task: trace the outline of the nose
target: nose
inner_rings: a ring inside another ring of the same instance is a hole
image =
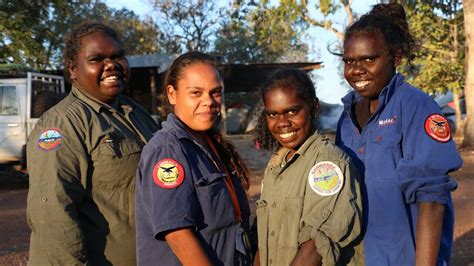
[[[358,61],[356,62],[355,62],[352,68],[351,73],[353,75],[359,75],[364,74],[366,73],[366,69],[363,63],[359,61]]]
[[[219,103],[212,94],[205,93],[203,96],[202,103],[205,106],[209,106],[214,107],[219,105]]]
[[[117,60],[106,58],[108,59],[104,59],[104,66],[105,70],[114,70],[119,67],[119,64],[115,61]]]
[[[277,120],[276,123],[277,127],[281,128],[290,127],[291,125],[291,123],[286,114],[280,114],[277,116]]]

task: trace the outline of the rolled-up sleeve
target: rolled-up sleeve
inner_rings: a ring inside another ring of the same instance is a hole
[[[398,163],[396,168],[399,185],[407,203],[434,202],[445,204],[448,202],[450,192],[456,189],[457,185],[456,181],[448,175],[449,173],[456,170],[462,166],[462,160],[451,137],[449,140],[440,140],[430,136],[430,129],[424,124],[436,114],[441,115],[441,111],[434,101],[426,100],[420,100],[419,98],[413,97],[407,105],[412,109],[409,115],[402,116],[402,128],[403,132],[402,151],[403,155]],[[449,127],[447,122],[442,126]]]
[[[334,195],[326,196],[319,195],[315,192],[307,185],[307,193],[305,197],[305,204],[301,221],[302,228],[299,234],[298,239],[299,245],[311,239],[315,241],[318,253],[323,257],[323,265],[335,265],[339,258],[342,249],[350,244],[358,238],[361,232],[362,214],[362,204],[358,179],[358,173],[354,166],[344,161],[333,161],[341,170],[344,182],[340,191]]]

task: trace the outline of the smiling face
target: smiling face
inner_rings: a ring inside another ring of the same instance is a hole
[[[372,100],[377,100],[381,91],[390,81],[395,73],[395,66],[399,64],[400,59],[391,55],[388,50],[388,46],[380,33],[373,32],[369,33],[356,33],[344,41],[344,53],[343,57],[344,65],[344,75],[349,84],[353,88],[363,97]]]
[[[290,87],[276,87],[266,92],[264,96],[264,102],[268,128],[274,138],[284,147],[291,150],[288,156],[292,156],[311,134],[313,130],[313,118],[311,115],[310,108],[316,108],[316,106],[312,107],[308,102],[298,97],[296,90]]]
[[[170,85],[167,88],[167,93],[170,104],[174,106],[174,112],[178,118],[190,128],[195,131],[207,131],[214,125],[220,113],[221,101],[221,96],[223,92],[223,83],[220,77],[218,70],[210,64],[202,63],[196,63],[188,66],[184,69],[177,83],[177,89]]]
[[[114,102],[116,98],[123,90],[127,84],[130,76],[130,69],[123,49],[119,43],[110,35],[102,32],[96,32],[82,37],[80,42],[81,46],[76,57],[75,66],[70,67],[71,80],[81,89],[90,95],[105,103],[110,103]]]

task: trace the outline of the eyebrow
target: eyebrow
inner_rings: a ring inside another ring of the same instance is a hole
[[[295,105],[284,109],[282,113],[284,113],[295,110],[300,110],[304,107],[300,105]],[[277,113],[277,112],[270,109],[266,109],[265,107],[264,112],[267,113]]]
[[[204,90],[205,88],[197,86],[190,86],[183,89],[193,89]],[[218,86],[216,87],[209,90],[223,90],[223,86]]]
[[[365,59],[369,58],[374,59],[379,57],[383,54],[379,53],[374,53],[376,54],[372,54],[360,55],[355,57],[345,56],[342,57],[342,60],[346,61],[347,60],[356,60],[356,61]]]

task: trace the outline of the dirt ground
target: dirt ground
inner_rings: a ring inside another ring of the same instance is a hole
[[[0,265],[26,265],[29,245],[29,236],[30,232],[26,222],[26,214],[25,214],[27,190],[27,176],[5,168],[0,169]],[[453,197],[455,208],[455,216],[456,222],[454,236],[455,240],[454,244],[452,260],[452,265],[457,266],[474,265],[474,151],[467,151],[461,151],[464,162],[464,166],[458,171],[452,174],[458,182],[458,189],[453,193]],[[267,152],[253,151],[250,143],[246,137],[236,137],[232,140],[248,163],[255,178],[251,181],[251,187],[249,192],[251,200],[254,201],[259,197],[261,174],[270,154]]]

